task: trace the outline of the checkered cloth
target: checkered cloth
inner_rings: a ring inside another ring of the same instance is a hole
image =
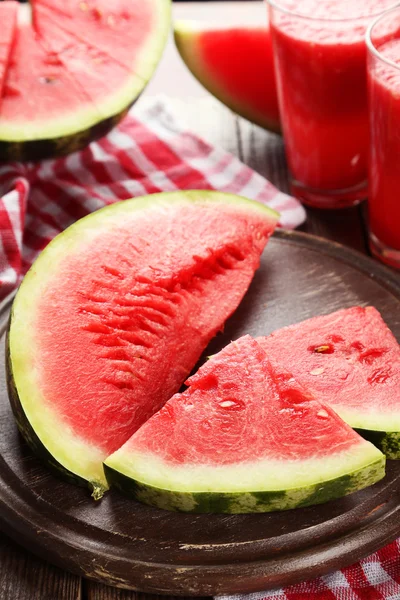
[[[400,538],[370,556],[351,566],[338,571],[316,579],[287,587],[266,592],[245,595],[219,596],[217,600],[400,600]]]
[[[295,199],[278,191],[272,184],[227,152],[212,147],[179,125],[163,101],[156,101],[132,113],[106,137],[79,152],[64,158],[36,163],[12,163],[0,167],[0,299],[6,297],[18,284],[38,254],[52,238],[75,221],[91,212],[116,201],[158,192],[191,189],[214,189],[238,194],[267,204],[281,213],[280,226],[295,229],[305,218],[304,209]]]

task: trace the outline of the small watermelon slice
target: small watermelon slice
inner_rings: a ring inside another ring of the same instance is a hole
[[[193,512],[246,513],[288,509],[320,503],[352,492],[374,483],[384,476],[385,459],[381,452],[358,435],[329,408],[320,403],[293,379],[291,374],[271,365],[260,345],[248,335],[224,348],[187,381],[188,390],[176,395],[121,448],[105,461],[105,471],[110,484],[146,503],[160,508]]]
[[[265,128],[276,132],[280,132],[280,121],[271,38],[269,27],[246,27],[238,26],[233,28],[217,29],[192,21],[177,21],[174,28],[176,45],[182,58],[192,73],[208,91],[239,115]]]
[[[3,89],[4,81],[8,66],[16,30],[19,3],[11,0],[8,0],[0,3],[0,20],[1,26],[0,49],[0,99]]]
[[[20,430],[36,452],[61,473],[93,488],[95,497],[99,497],[107,486],[101,462],[121,446],[134,432],[178,390],[208,343],[241,301],[259,264],[260,255],[278,220],[278,214],[261,204],[231,195],[205,191],[190,191],[155,195],[114,204],[82,219],[53,240],[39,257],[24,279],[14,302],[10,321],[8,375],[10,397]]]
[[[259,341],[268,355],[278,357],[281,364],[293,373],[297,380],[308,388],[320,399],[331,406],[346,422],[380,447],[389,458],[400,458],[400,346],[376,309],[372,307],[353,307],[322,316],[316,317],[282,329]]]

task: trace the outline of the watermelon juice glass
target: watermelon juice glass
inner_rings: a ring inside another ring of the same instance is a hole
[[[292,180],[293,193],[308,205],[324,208],[336,208],[354,205],[366,197],[367,184],[368,134],[367,85],[365,32],[372,19],[394,5],[393,0],[269,0],[271,30],[277,75],[278,94],[287,158]]]
[[[368,85],[370,108],[371,143],[370,147],[369,190],[369,238],[372,252],[383,261],[400,269],[400,7],[386,13],[373,23],[367,33],[368,59]]]

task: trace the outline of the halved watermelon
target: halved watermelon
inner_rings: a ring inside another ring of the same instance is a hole
[[[278,215],[261,204],[231,195],[205,191],[189,191],[155,195],[114,204],[82,219],[53,240],[39,257],[24,279],[13,304],[9,332],[8,380],[12,404],[21,431],[36,452],[67,476],[76,478],[93,489],[98,498],[107,486],[101,462],[119,447],[178,390],[211,338],[218,332],[242,299],[259,264],[260,255],[278,220]]]
[[[23,23],[19,25],[5,80],[4,96],[0,109],[0,160],[35,159],[58,156],[80,149],[93,140],[107,133],[125,114],[144,88],[161,56],[168,32],[170,19],[170,0],[141,0],[140,11],[132,0],[118,0],[121,16],[134,32],[120,40],[116,58],[109,54],[108,31],[118,30],[113,19],[114,12],[110,9],[103,20],[96,21],[93,25],[93,30],[96,34],[96,44],[85,43],[62,28],[62,19],[69,21],[68,17],[61,17],[58,9],[64,5],[64,0],[54,0],[50,10],[32,1],[33,23]],[[77,35],[84,26],[77,17],[72,26]],[[100,10],[103,5],[102,0],[93,0],[92,5]],[[120,56],[126,56],[126,65],[120,64]]]
[[[331,406],[350,426],[357,429],[381,448],[389,458],[400,458],[400,346],[376,309],[372,307],[352,307],[328,315],[316,317],[295,325],[284,328],[258,340],[269,356],[277,358],[282,366],[293,372],[294,376],[320,399]]]
[[[8,0],[0,4],[0,22],[1,26],[0,47],[0,99],[2,93],[6,71],[7,71],[12,48],[17,24],[18,8],[19,7],[18,2],[12,0]]]
[[[239,25],[233,28],[217,29],[192,21],[178,21],[174,28],[176,45],[182,58],[192,73],[208,91],[238,114],[267,129],[280,132],[280,121],[271,38],[269,27],[244,27]]]
[[[248,335],[224,348],[186,382],[190,389],[176,395],[121,448],[105,461],[105,471],[110,483],[141,501],[165,509],[198,512],[246,513],[288,509],[320,503],[352,492],[374,483],[384,476],[385,459],[381,452],[358,435],[329,408],[321,404],[287,372],[272,366],[260,345]]]

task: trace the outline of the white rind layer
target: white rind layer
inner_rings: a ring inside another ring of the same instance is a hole
[[[131,451],[124,446],[105,461],[107,466],[136,481],[156,488],[179,492],[195,493],[200,492],[222,492],[229,493],[291,490],[307,487],[345,476],[383,459],[381,452],[370,443],[360,438],[360,441],[345,451],[324,457],[293,460],[261,459],[257,461],[226,465],[211,464],[207,465],[182,465],[168,463],[152,454]]]

